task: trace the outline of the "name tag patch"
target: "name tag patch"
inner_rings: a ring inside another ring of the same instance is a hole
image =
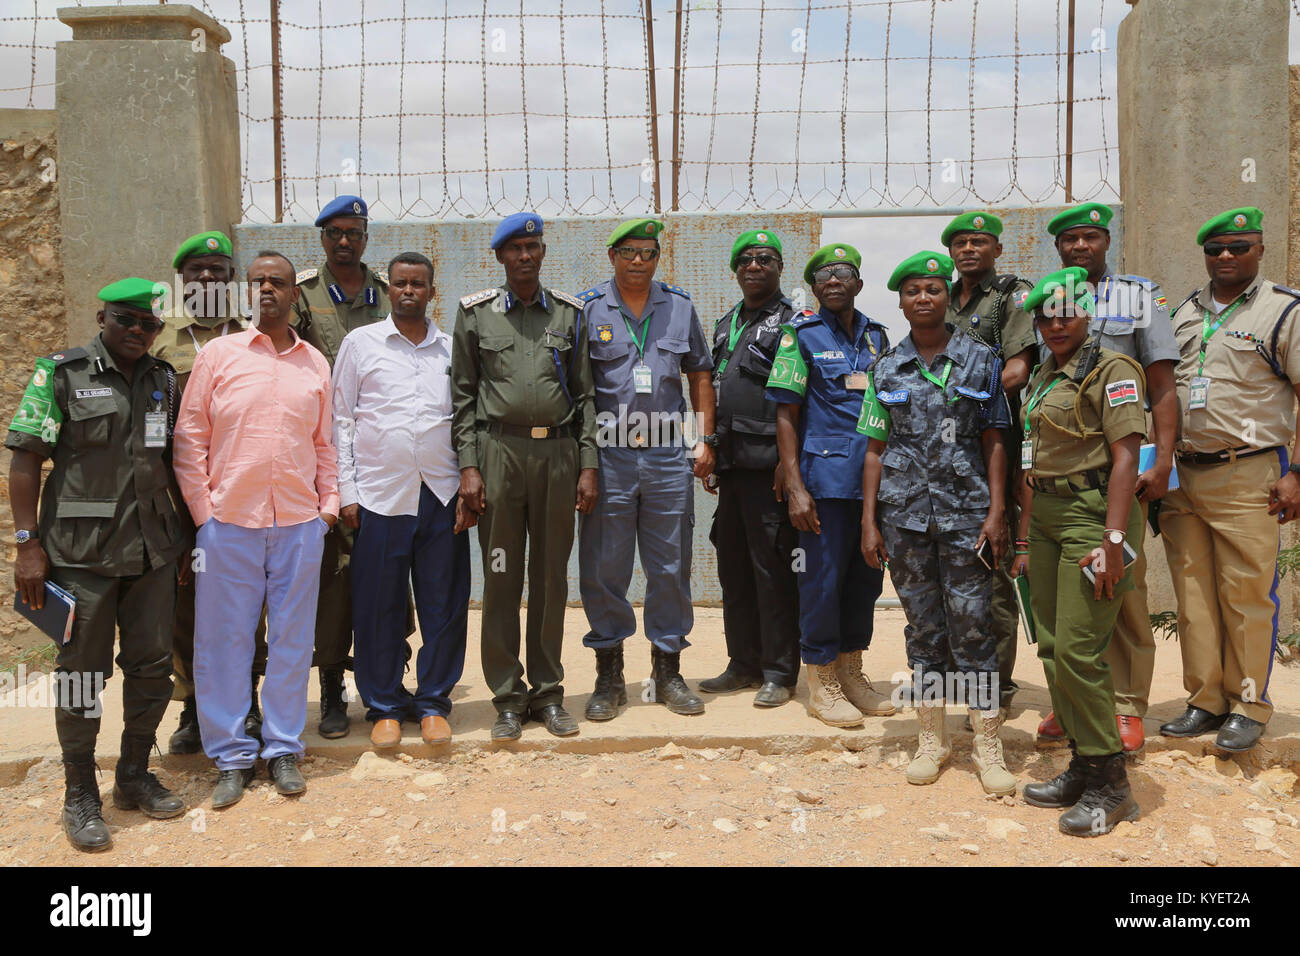
[[[962,386],[956,386],[954,391],[963,396],[978,401],[986,401],[991,397],[991,393],[987,391],[976,390]]]
[[[1138,399],[1138,392],[1135,380],[1122,380],[1106,386],[1107,398],[1110,407],[1116,407],[1131,402],[1137,403]]]
[[[845,356],[842,350],[829,350],[820,352],[813,353],[813,358],[820,360],[843,360]]]
[[[892,405],[906,403],[910,393],[910,389],[905,388],[892,391],[886,391],[877,393],[877,400],[884,404]]]
[[[101,388],[75,389],[75,398],[79,399],[105,397],[109,397],[113,394],[112,389],[108,387]]]

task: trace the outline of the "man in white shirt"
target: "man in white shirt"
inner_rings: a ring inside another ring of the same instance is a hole
[[[341,520],[358,532],[351,557],[355,679],[372,725],[371,741],[379,749],[400,744],[402,720],[419,721],[424,742],[435,746],[450,743],[450,692],[463,673],[470,583],[469,547],[459,509],[460,471],[451,439],[452,404],[450,389],[451,337],[426,317],[433,290],[434,265],[421,254],[409,252],[395,256],[388,268],[391,314],[383,321],[355,329],[344,338],[334,365],[334,435],[338,450]],[[423,644],[416,658],[417,689],[414,695],[402,685],[408,580],[412,585]]]

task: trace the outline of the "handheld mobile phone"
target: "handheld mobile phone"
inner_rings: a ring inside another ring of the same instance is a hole
[[[980,546],[975,549],[976,556],[985,567],[991,570],[994,568],[994,559],[993,550],[988,539],[986,537]]]
[[[1138,556],[1126,539],[1123,543],[1123,565],[1125,569],[1131,566]],[[1089,582],[1095,584],[1095,575],[1090,563],[1081,567],[1082,572]]]

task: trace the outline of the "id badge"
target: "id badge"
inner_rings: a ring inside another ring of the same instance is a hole
[[[1189,410],[1208,408],[1208,394],[1211,378],[1203,376],[1195,376],[1190,380],[1189,401]]]
[[[1027,471],[1032,468],[1033,460],[1033,444],[1031,439],[1026,439],[1022,442],[1021,457],[1021,469]]]
[[[846,390],[865,391],[868,385],[868,374],[864,371],[853,371],[844,375],[844,386]]]
[[[167,437],[166,433],[167,421],[167,416],[165,412],[145,412],[144,433],[144,443],[146,448],[159,448],[166,447]]]
[[[635,390],[636,394],[652,394],[652,372],[649,366],[642,364],[633,368]]]

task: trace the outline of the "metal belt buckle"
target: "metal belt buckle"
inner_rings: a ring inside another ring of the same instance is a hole
[[[530,438],[535,439],[544,439],[549,436],[550,428],[545,426],[533,426],[530,430]]]

